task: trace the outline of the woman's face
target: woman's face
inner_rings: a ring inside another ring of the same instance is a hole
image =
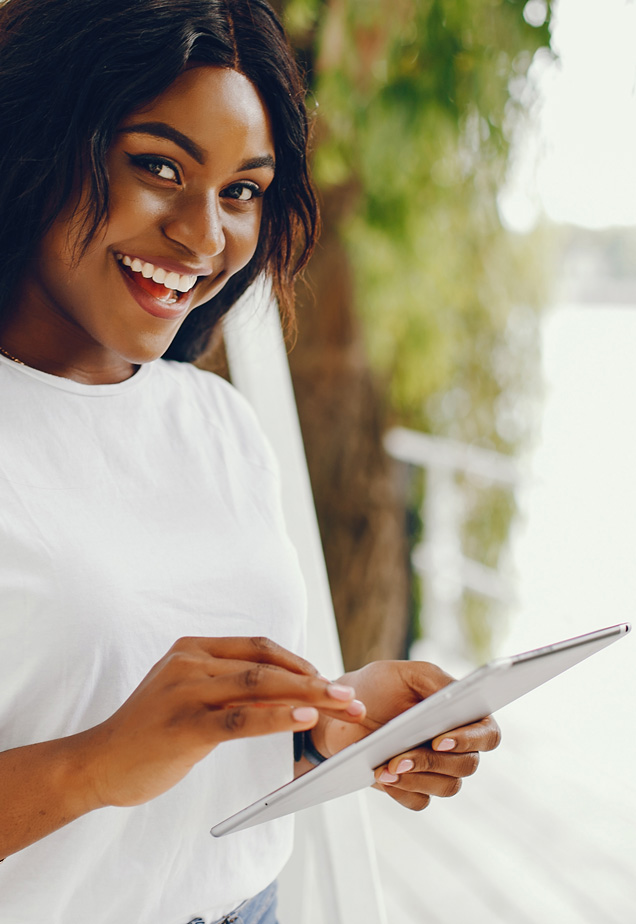
[[[246,77],[232,70],[203,66],[186,70],[169,89],[145,109],[133,112],[120,126],[107,157],[110,186],[109,219],[80,260],[73,261],[73,247],[80,235],[79,211],[70,206],[43,239],[30,272],[19,290],[10,341],[17,355],[51,371],[84,381],[116,381],[131,375],[133,365],[157,358],[166,350],[187,314],[221,290],[229,278],[248,263],[257,247],[264,195],[274,176],[274,143],[269,115],[256,89]]]

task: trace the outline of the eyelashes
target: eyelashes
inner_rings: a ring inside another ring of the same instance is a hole
[[[256,184],[243,181],[243,182],[232,184],[224,190],[224,195],[229,198],[242,202],[246,202],[256,198],[260,198],[264,195],[264,191]]]
[[[128,154],[130,161],[137,167],[155,176],[176,186],[182,182],[178,168],[171,161],[157,156],[137,155]],[[221,195],[232,200],[245,203],[262,197],[265,193],[257,183],[246,181],[241,181],[230,184],[222,191]]]
[[[132,155],[128,154],[129,158],[134,165],[162,179],[168,180],[174,184],[181,183],[181,178],[179,172],[176,166],[168,160],[156,156]],[[162,176],[162,171],[171,171],[174,178],[167,176]]]

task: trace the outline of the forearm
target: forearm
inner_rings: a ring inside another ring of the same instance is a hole
[[[89,731],[69,737],[17,748],[0,753],[0,859],[8,856],[39,840],[100,805],[88,784],[87,761]]]

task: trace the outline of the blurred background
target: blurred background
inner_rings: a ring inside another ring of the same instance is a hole
[[[535,74],[553,63],[549,5],[508,0],[288,0],[278,3],[307,75],[314,133],[313,166],[322,204],[323,231],[304,286],[299,289],[298,336],[290,360],[345,661],[350,668],[374,658],[401,656],[414,640],[435,634],[432,623],[453,624],[462,655],[481,659],[489,654],[508,612],[507,586],[493,579],[505,551],[518,504],[512,485],[458,469],[451,482],[461,481],[461,496],[441,505],[447,513],[455,505],[463,557],[472,562],[473,578],[493,585],[491,594],[454,592],[452,566],[439,568],[439,559],[453,558],[450,535],[440,544],[421,515],[429,481],[438,474],[392,460],[383,443],[388,430],[398,426],[511,457],[520,452],[536,428],[536,400],[541,388],[539,366],[540,319],[549,299],[562,244],[542,219],[520,232],[503,219],[498,202],[509,176],[518,139],[539,92]],[[412,550],[420,546],[418,570],[429,570],[434,606],[421,606],[425,592],[412,566]],[[450,616],[438,616],[443,597]],[[451,533],[442,512],[441,532]]]
[[[636,4],[631,0],[280,0],[279,6],[307,74],[314,133],[314,171],[322,202],[324,231],[299,298],[297,340],[290,359],[345,662],[350,669],[377,657],[426,657],[460,676],[482,661],[634,618],[636,595],[636,98]],[[468,919],[477,924],[625,924],[634,920],[636,900],[636,809],[635,762],[636,644],[633,635],[501,712],[504,742],[454,800],[436,800],[423,815],[412,815],[372,792],[372,820],[390,921],[453,924]]]

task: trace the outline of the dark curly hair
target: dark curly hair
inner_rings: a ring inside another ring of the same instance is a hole
[[[0,238],[4,276],[0,290],[0,315],[8,310],[12,293],[37,245],[71,197],[78,176],[90,189],[90,208],[83,218],[82,253],[108,216],[109,190],[106,155],[118,126],[130,112],[149,103],[167,89],[186,67],[200,64],[235,69],[249,79],[259,91],[272,119],[276,158],[276,176],[266,195],[257,250],[248,265],[231,278],[220,293],[187,316],[165,356],[188,362],[203,353],[215,324],[262,271],[269,274],[286,320],[293,318],[293,281],[306,264],[317,235],[318,217],[316,199],[307,171],[308,124],[302,82],[282,27],[266,0],[5,0],[0,9]]]

